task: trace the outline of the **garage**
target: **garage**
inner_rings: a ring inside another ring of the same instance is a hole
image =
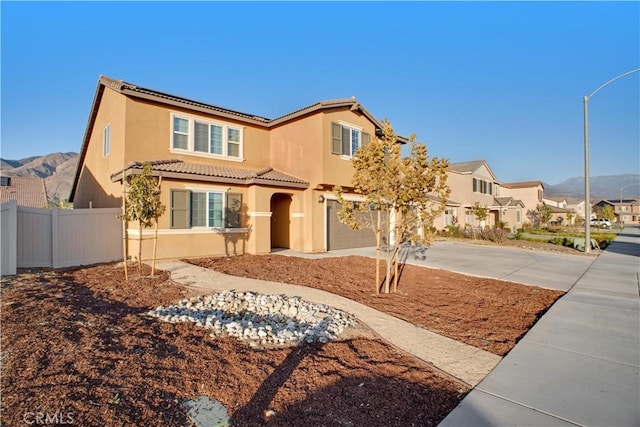
[[[326,204],[327,208],[327,250],[333,250],[375,246],[375,233],[370,229],[353,230],[347,225],[341,223],[338,219],[338,213],[340,209],[340,204],[334,200],[327,200]]]

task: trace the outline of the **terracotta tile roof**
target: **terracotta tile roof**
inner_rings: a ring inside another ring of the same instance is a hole
[[[243,184],[259,184],[300,188],[306,188],[310,184],[303,180],[275,170],[271,167],[258,170],[218,166],[202,164],[190,163],[175,159],[159,160],[151,162],[153,172],[162,172],[165,177],[188,179],[193,179],[197,177],[206,179],[196,179],[212,182],[221,182]],[[127,171],[138,170],[142,170],[143,166],[143,162],[131,162],[126,169]],[[122,171],[110,177],[115,181],[122,179]]]
[[[105,76],[100,76],[100,82],[109,87],[119,92],[134,92],[163,100],[176,102],[190,106],[213,111],[219,113],[223,113],[227,115],[237,116],[238,118],[261,122],[265,124],[270,120],[263,117],[244,113],[221,107],[173,95],[139,86],[122,80],[118,80]]]
[[[3,184],[7,183],[9,185],[0,185],[0,203],[4,203],[14,199],[19,206],[39,208],[43,208],[47,207],[47,199],[44,179],[32,177],[2,177]]]

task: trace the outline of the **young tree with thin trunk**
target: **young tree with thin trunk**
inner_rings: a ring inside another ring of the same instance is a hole
[[[471,209],[472,213],[479,222],[479,228],[482,228],[489,214],[489,210],[486,206],[482,206],[479,202],[475,202]],[[472,236],[475,240],[476,236],[476,231],[474,227],[472,227]]]
[[[538,216],[540,223],[546,227],[552,216],[551,208],[549,207],[544,203],[540,203],[537,207],[536,209],[538,213]]]
[[[354,229],[370,228],[376,236],[376,274],[375,293],[379,294],[380,286],[379,272],[382,236],[385,229],[392,232],[392,241],[387,241],[384,293],[391,292],[391,278],[393,269],[393,291],[397,290],[400,245],[405,242],[428,244],[432,238],[431,228],[433,221],[444,209],[450,190],[446,183],[448,163],[447,159],[429,158],[425,145],[417,142],[414,134],[409,137],[409,156],[403,158],[398,138],[389,122],[385,120],[382,124],[382,138],[374,138],[370,143],[359,148],[352,160],[354,171],[352,182],[354,191],[362,201],[347,200],[341,188],[336,188],[335,192],[342,207],[338,214],[339,220]]]
[[[165,212],[166,208],[162,203],[160,199],[161,192],[160,187],[161,180],[152,176],[152,169],[150,163],[144,163],[141,174],[129,175],[124,182],[127,187],[124,214],[119,216],[121,220],[125,221],[138,223],[140,239],[138,249],[138,272],[141,276],[142,263],[141,259],[142,255],[142,232],[143,228],[148,228],[155,225],[153,258],[152,263],[152,270],[151,275],[155,274],[155,265],[157,234],[157,228],[158,218]]]

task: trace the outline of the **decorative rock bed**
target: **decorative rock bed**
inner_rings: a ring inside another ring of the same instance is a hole
[[[267,345],[287,346],[296,345],[304,341],[311,343],[317,341],[323,343],[338,338],[345,328],[355,325],[355,319],[347,313],[325,305],[310,303],[298,297],[288,297],[284,295],[266,295],[249,292],[226,291],[221,293],[196,297],[180,301],[176,304],[168,307],[161,306],[148,312],[149,315],[170,323],[185,322],[192,322],[199,326],[212,330],[211,336],[230,336],[248,342],[250,346]]]

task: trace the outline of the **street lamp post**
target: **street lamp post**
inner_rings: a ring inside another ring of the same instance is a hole
[[[584,118],[584,142],[585,186],[585,253],[591,253],[590,223],[591,210],[590,199],[589,172],[589,158],[588,135],[588,103],[591,97],[592,97],[599,91],[613,82],[630,74],[640,71],[640,67],[617,76],[611,79],[600,86],[588,96],[584,96],[583,100]]]

